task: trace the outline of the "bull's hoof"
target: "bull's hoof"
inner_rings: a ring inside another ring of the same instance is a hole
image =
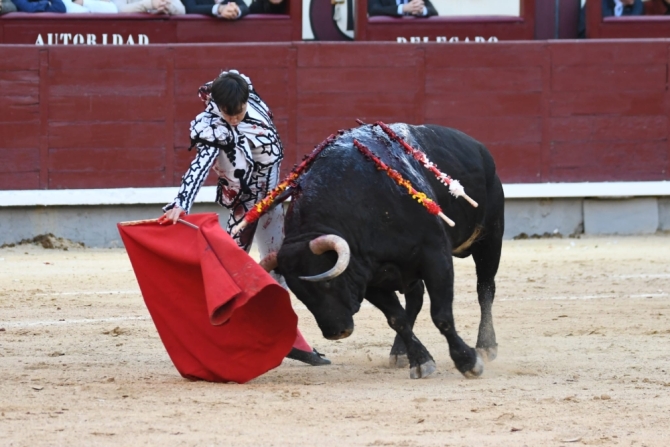
[[[481,357],[484,362],[490,362],[496,359],[497,357],[497,352],[498,350],[497,345],[492,347],[486,348],[476,348],[477,353]]]
[[[462,373],[467,378],[473,378],[478,377],[483,373],[484,367],[484,363],[482,359],[478,353],[477,356],[475,364],[472,369],[471,369]]]
[[[397,355],[391,354],[389,357],[389,366],[392,368],[405,368],[409,366],[409,362],[408,357],[406,354],[401,355]]]
[[[432,360],[430,360],[416,367],[410,367],[410,378],[413,379],[425,378],[429,376],[436,371],[436,363]]]

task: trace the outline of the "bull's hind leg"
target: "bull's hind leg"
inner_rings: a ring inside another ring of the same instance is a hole
[[[406,304],[405,309],[407,316],[410,329],[413,329],[417,317],[422,307],[423,301],[424,287],[423,282],[420,280],[412,284],[405,293],[405,298]],[[402,368],[406,368],[409,364],[409,360],[407,354],[407,348],[401,336],[397,333],[389,357],[389,363],[391,367]]]
[[[389,326],[396,331],[397,335],[402,339],[407,349],[407,356],[409,360],[410,370],[410,378],[414,379],[427,377],[436,370],[436,365],[431,355],[414,334],[412,330],[412,325],[406,311],[401,305],[395,292],[372,287],[368,287],[366,291],[366,299],[383,312],[387,319]]]
[[[493,361],[497,356],[497,345],[492,316],[492,308],[496,289],[495,278],[499,266],[502,244],[503,224],[502,218],[494,224],[484,238],[472,245],[471,252],[476,266],[478,299],[481,313],[476,349],[485,361]]]
[[[454,280],[453,261],[451,255],[443,253],[440,249],[436,248],[426,255],[422,269],[425,286],[430,297],[431,305],[431,316],[434,323],[447,340],[451,357],[457,369],[467,377],[475,377],[481,375],[483,371],[483,362],[475,350],[467,345],[458,334],[456,330],[453,315],[453,290]]]

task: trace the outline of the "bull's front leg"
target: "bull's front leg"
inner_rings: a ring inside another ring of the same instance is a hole
[[[412,330],[416,319],[422,307],[423,301],[424,288],[423,281],[419,280],[412,284],[405,293],[405,298],[406,304],[405,309],[410,327]],[[397,333],[389,357],[389,363],[391,367],[402,368],[406,368],[409,364],[409,360],[407,354],[407,348],[404,341]]]
[[[431,301],[431,316],[434,323],[447,340],[451,357],[459,371],[467,377],[475,377],[481,375],[483,371],[483,362],[475,349],[467,345],[458,334],[456,330],[453,315],[453,286],[454,282],[453,261],[451,255],[443,252],[437,248],[426,256],[422,269],[425,285]]]
[[[407,313],[400,303],[395,292],[372,287],[368,287],[366,293],[366,299],[383,312],[390,327],[395,330],[406,346],[410,369],[410,378],[415,379],[427,377],[436,370],[436,365],[431,355],[414,334]]]

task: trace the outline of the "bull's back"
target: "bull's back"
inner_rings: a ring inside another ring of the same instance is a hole
[[[496,173],[495,163],[491,154],[483,144],[466,134],[455,129],[434,125],[411,126],[410,134],[414,140],[413,144],[422,149],[431,161],[444,173],[459,181],[464,187],[467,194],[480,205],[476,209],[462,198],[454,198],[449,192],[448,188],[440,183],[435,177],[426,170],[426,174],[440,205],[445,213],[456,222],[456,226],[449,230],[455,248],[469,238],[477,227],[485,228],[493,215],[503,211],[500,204],[503,200],[501,183]]]
[[[447,229],[454,249],[469,238],[476,228],[484,226],[489,201],[487,185],[497,179],[493,159],[482,144],[460,131],[440,126],[409,126],[400,124],[391,126],[413,146],[422,150],[439,169],[464,185],[466,193],[481,205],[475,209],[462,198],[456,199],[449,192],[448,187],[439,182],[434,175],[405,153],[397,144],[387,147],[382,146],[379,129],[375,135],[369,125],[339,134],[336,144],[325,149],[299,181],[299,193],[295,196],[287,216],[286,237],[290,240],[308,232],[327,234],[356,235],[367,249],[379,241],[380,251],[389,247],[394,252],[404,251],[398,245],[406,245],[409,252],[421,240],[431,240],[438,235],[425,231],[429,227],[440,224],[408,196],[404,188],[400,188],[354,147],[354,138],[370,147],[371,151],[413,183],[415,188],[436,199],[447,216],[456,221],[456,227]],[[380,240],[381,235],[389,235],[392,245]],[[431,222],[422,228],[423,220]]]
[[[412,126],[411,133],[417,144],[428,156],[432,162],[436,163],[446,173],[455,178],[471,178],[478,183],[482,181],[489,183],[494,182],[496,174],[495,163],[488,149],[480,142],[468,135],[456,129],[434,125],[425,125],[423,126]]]

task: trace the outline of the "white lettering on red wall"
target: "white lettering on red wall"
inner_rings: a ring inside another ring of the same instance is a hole
[[[461,40],[457,36],[453,36],[449,38],[445,36],[438,36],[433,39],[429,37],[410,37],[409,40],[404,37],[397,37],[396,41],[399,43],[416,43],[431,42],[431,41],[443,43],[468,42],[498,42],[497,37],[493,36],[487,39],[478,35],[471,40],[468,36]]]
[[[134,36],[130,34],[126,36],[119,34],[83,34],[61,33],[49,33],[44,36],[39,33],[34,44],[39,45],[147,45],[150,43],[147,35],[143,34],[138,34]]]

